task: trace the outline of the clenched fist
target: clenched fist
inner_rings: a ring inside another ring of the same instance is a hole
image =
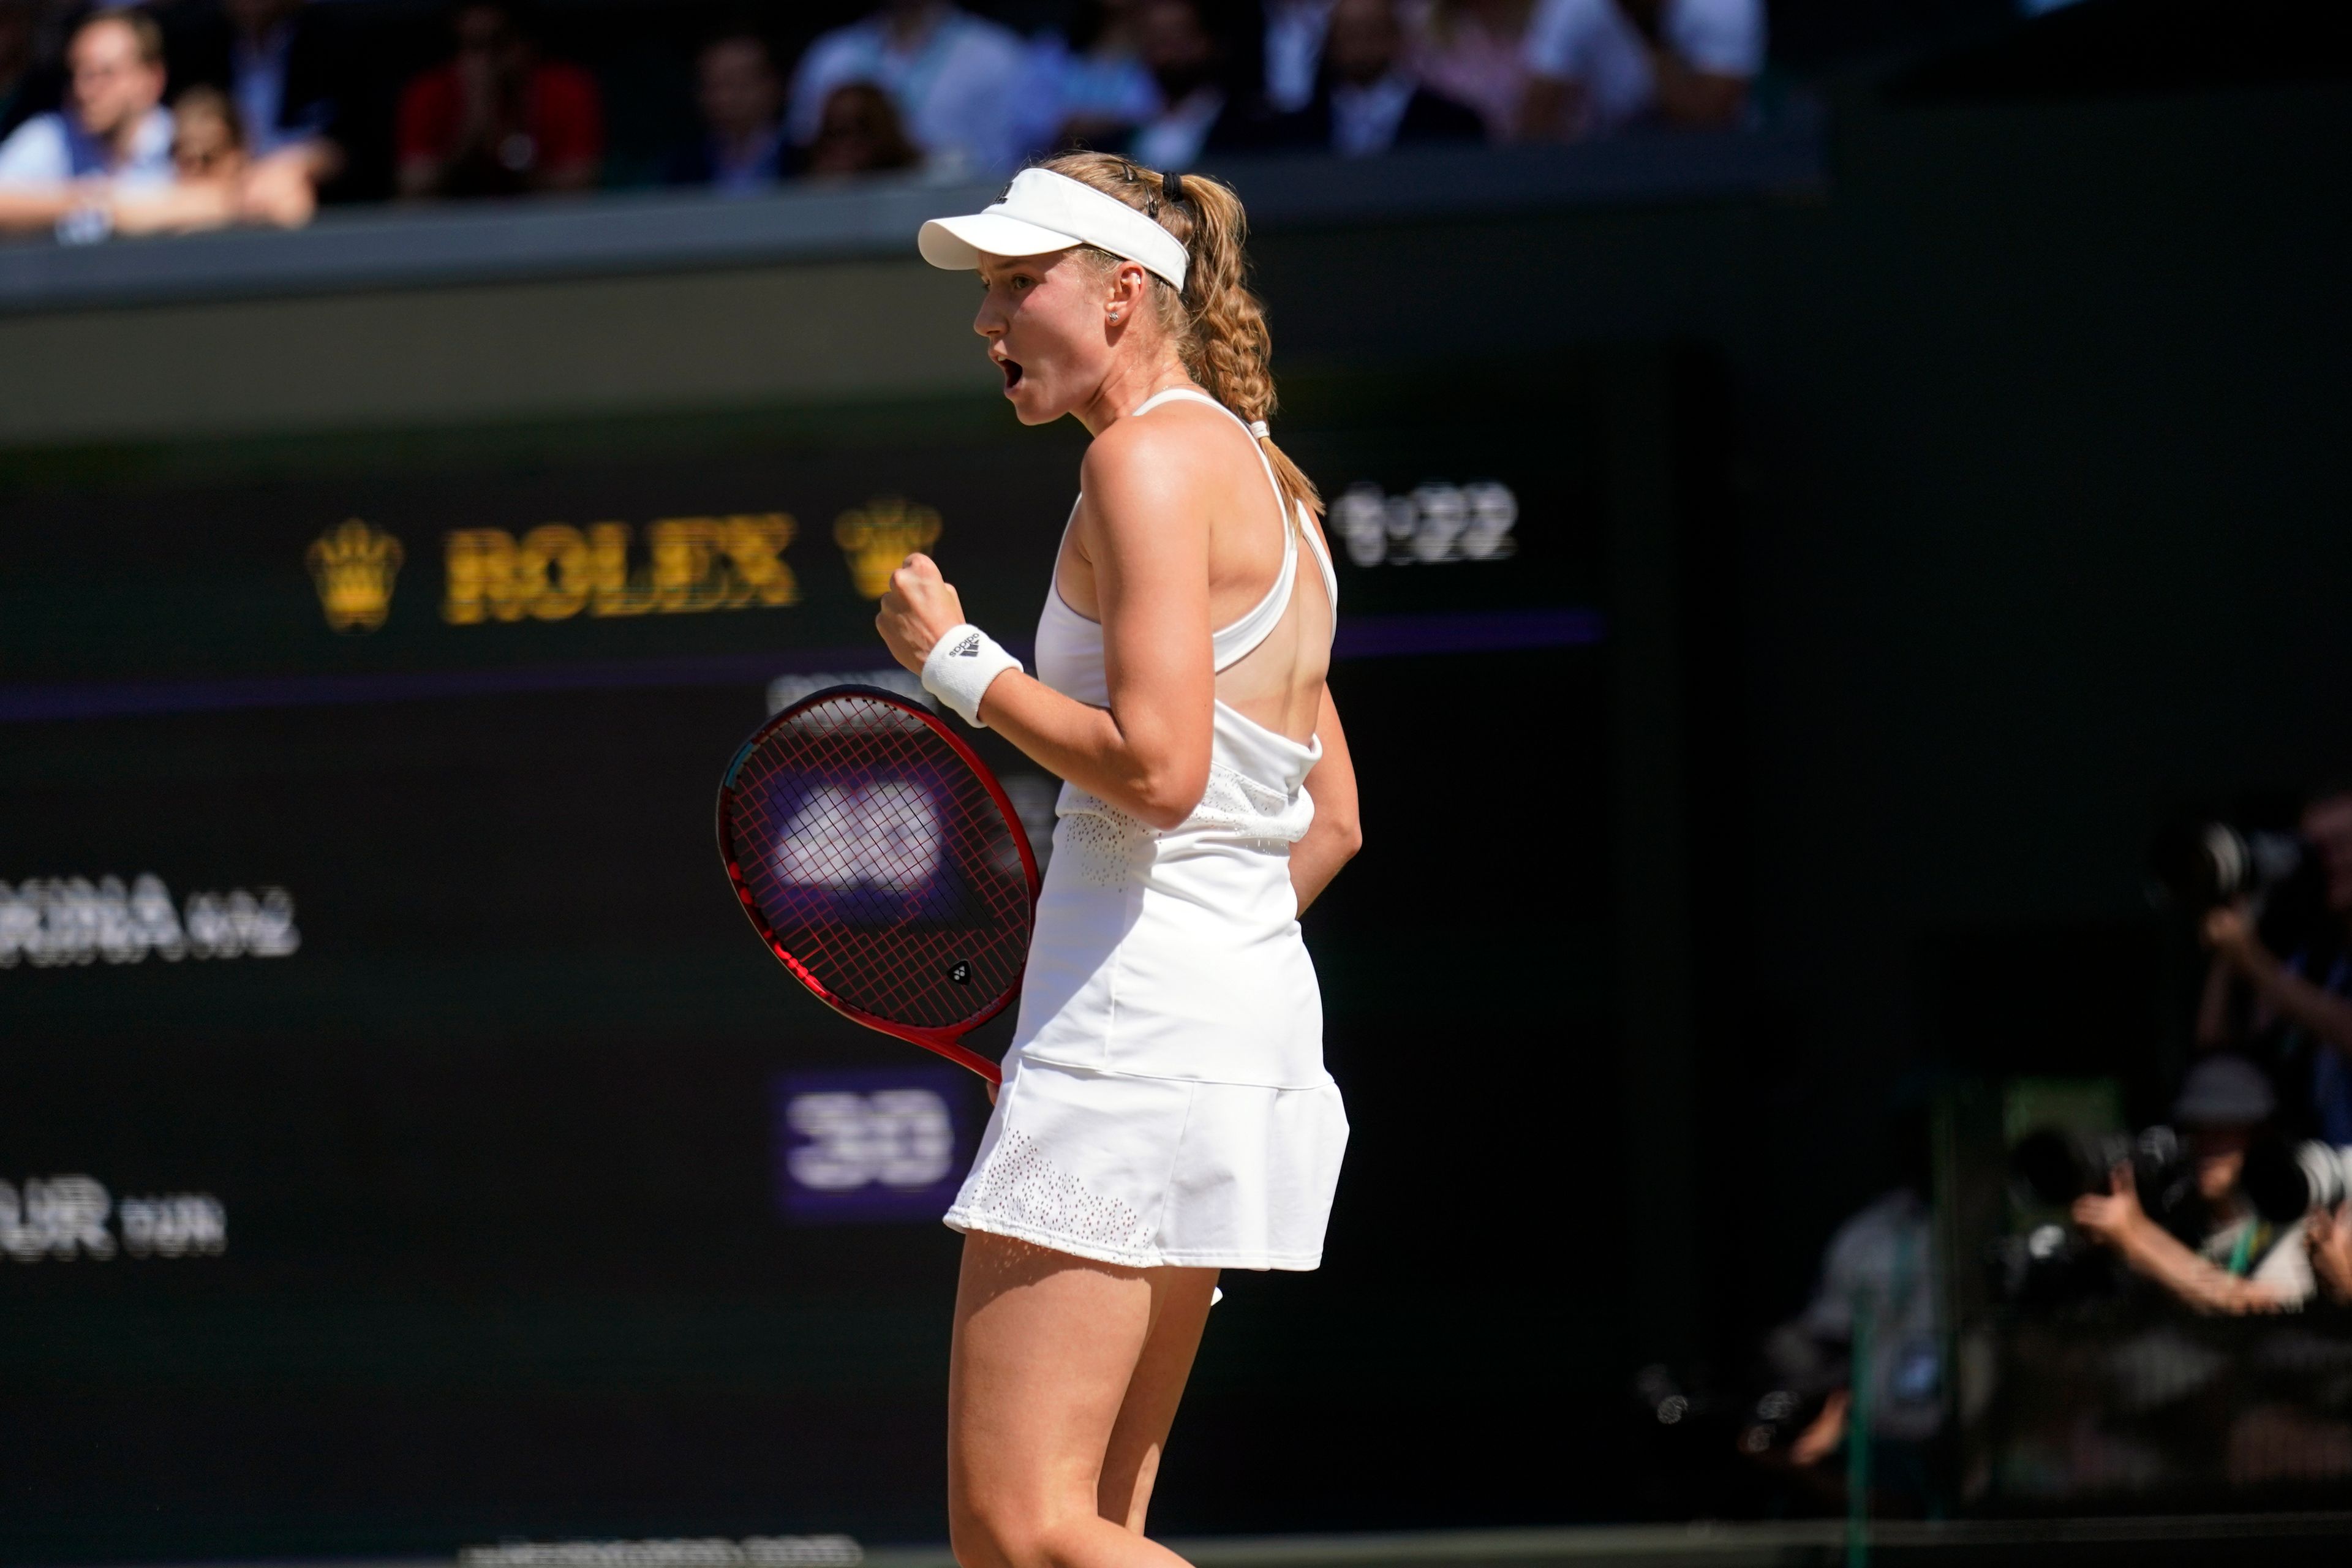
[[[890,577],[889,586],[879,602],[876,626],[896,660],[909,670],[919,674],[935,644],[946,631],[964,621],[959,595],[929,557],[919,552],[909,555]]]

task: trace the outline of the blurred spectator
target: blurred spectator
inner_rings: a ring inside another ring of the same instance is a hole
[[[1160,94],[1160,109],[1115,149],[1161,172],[1190,170],[1206,152],[1254,150],[1279,139],[1282,119],[1255,113],[1227,79],[1227,45],[1207,26],[1197,0],[1140,0],[1136,15],[1138,48]]]
[[[938,0],[887,0],[875,13],[856,23],[821,35],[809,47],[793,74],[788,120],[795,144],[809,148],[817,138],[830,94],[838,87],[856,80],[876,83],[889,94],[911,139],[942,172],[1005,173],[1014,168],[1024,153],[1024,121],[1017,102],[1025,76],[1025,47],[1017,34]]]
[[[2314,794],[2303,812],[2300,827],[2322,878],[2325,917],[2282,961],[2263,940],[2246,907],[2215,910],[2206,918],[2202,936],[2214,954],[2199,1023],[2200,1043],[2210,1047],[2228,1042],[2231,983],[2242,980],[2254,991],[2254,1048],[2272,1061],[2294,1108],[2297,1131],[2307,1131],[2335,1145],[2352,1145],[2352,789],[2331,784]]]
[[[668,176],[671,184],[708,185],[724,194],[749,195],[771,188],[786,176],[789,145],[782,118],[783,86],[765,39],[746,31],[719,37],[705,46],[699,57],[698,102],[704,127],[700,137],[672,160]]]
[[[2177,1235],[2150,1218],[2138,1200],[2131,1165],[2119,1163],[2110,1173],[2110,1191],[2076,1199],[2072,1216],[2084,1232],[2116,1251],[2127,1266],[2200,1311],[2231,1313],[2273,1310],[2302,1305],[2315,1293],[2313,1262],[2305,1242],[2305,1221],[2281,1227],[2258,1215],[2240,1187],[2247,1147],[2276,1109],[2275,1098],[2262,1070],[2242,1057],[2217,1053],[2201,1058],[2189,1069],[2171,1117],[2186,1135],[2194,1169],[2195,1202],[2183,1206],[2187,1235]]]
[[[1155,116],[1160,106],[1160,94],[1138,47],[1136,18],[1139,0],[1096,0],[1085,8],[1083,24],[1067,36],[1054,28],[1039,34],[1030,42],[1027,82],[1020,95],[1024,141],[1034,147],[1106,144]]]
[[[1485,126],[1475,110],[1422,87],[1407,66],[1405,31],[1394,0],[1336,0],[1328,14],[1321,82],[1307,107],[1282,121],[1268,142],[1355,157],[1376,155],[1401,146],[1476,142],[1484,137]]]
[[[175,80],[215,87],[226,95],[239,117],[244,152],[283,171],[298,159],[311,190],[332,180],[346,164],[341,128],[341,104],[348,91],[348,68],[331,25],[310,0],[216,0],[173,19],[172,59]]]
[[[1305,109],[1317,91],[1327,32],[1335,0],[1265,0],[1264,17],[1264,96],[1267,109],[1276,113],[1292,113]]]
[[[227,97],[214,87],[199,85],[180,95],[173,104],[174,136],[172,152],[175,178],[168,187],[116,197],[112,206],[114,229],[122,233],[185,232],[244,221],[297,226],[308,221],[316,207],[312,187],[304,169],[289,156],[297,149],[283,149],[272,159],[254,160],[248,153],[242,117]]]
[[[210,86],[196,86],[182,93],[173,103],[174,133],[172,154],[177,185],[194,186],[237,181],[249,164],[250,151],[242,117],[226,96]]]
[[[401,98],[397,132],[398,190],[404,198],[446,197],[585,190],[596,184],[604,148],[601,98],[593,79],[575,66],[542,60],[521,0],[460,0],[450,14],[457,50],[453,60],[412,80]]]
[[[1879,1488],[1934,1512],[1941,1470],[1932,1451],[1944,1428],[1948,1406],[1941,1298],[1942,1275],[1935,1242],[1930,1135],[1925,1108],[1904,1107],[1896,1114],[1898,1184],[1842,1223],[1825,1247],[1816,1292],[1801,1315],[1769,1336],[1766,1356],[1782,1386],[1823,1398],[1819,1413],[1787,1447],[1786,1461],[1801,1468],[1815,1467],[1852,1439],[1853,1388],[1856,1376],[1868,1377],[1874,1468]],[[1869,1315],[1868,1364],[1853,1366],[1859,1318]]]
[[[1526,39],[1534,0],[1432,0],[1421,8],[1413,31],[1412,68],[1427,88],[1475,109],[1486,124],[1489,140],[1499,143],[1517,136],[1527,84]]]
[[[110,204],[116,194],[167,186],[172,179],[172,116],[161,106],[165,79],[161,33],[152,19],[139,12],[102,12],[84,22],[73,34],[68,49],[69,83],[66,108],[30,118],[0,143],[0,230],[55,230],[62,240],[101,238],[112,226]]]
[[[906,170],[920,166],[923,155],[904,132],[894,101],[878,87],[869,82],[851,82],[836,88],[827,96],[816,139],[808,151],[804,165],[807,175],[817,178],[838,177]]]
[[[1523,132],[1533,137],[1569,138],[1603,134],[1643,120],[1690,127],[1727,126],[1745,112],[1749,83],[1762,65],[1764,37],[1763,0],[1541,0],[1528,26],[1527,62],[1530,78],[1520,111]]]

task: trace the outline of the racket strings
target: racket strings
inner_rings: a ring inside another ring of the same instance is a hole
[[[950,1027],[991,1011],[1018,981],[1031,932],[1031,897],[1013,824],[967,762],[921,718],[876,698],[848,693],[812,704],[764,736],[734,773],[729,847],[742,886],[781,952],[834,998],[880,1018],[921,1027]]]

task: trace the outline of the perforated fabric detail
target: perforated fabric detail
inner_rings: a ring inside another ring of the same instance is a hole
[[[1304,791],[1290,796],[1221,762],[1212,761],[1202,799],[1175,834],[1197,829],[1230,834],[1276,849],[1299,842],[1311,826],[1314,805]],[[1165,836],[1091,794],[1072,788],[1066,792],[1061,806],[1061,849],[1069,855],[1081,885],[1111,888],[1123,885],[1133,872],[1138,853]]]
[[[1061,828],[1056,853],[1066,854],[1080,886],[1101,888],[1125,887],[1134,872],[1138,859],[1160,833],[1094,795],[1066,786],[1059,806]]]
[[[1150,1238],[1141,1215],[1127,1203],[1096,1194],[1045,1156],[1035,1140],[1017,1129],[1007,1129],[961,1209],[973,1218],[993,1219],[1026,1236],[1060,1237],[1077,1243],[1129,1252],[1144,1250]]]
[[[1078,884],[1088,887],[1115,888],[1125,886],[1132,874],[1136,848],[1149,838],[1149,831],[1131,819],[1117,819],[1093,813],[1082,813],[1066,817],[1062,844],[1071,860]]]
[[[1312,822],[1312,803],[1302,791],[1295,799],[1223,763],[1213,761],[1203,798],[1188,819],[1184,826],[1217,828],[1265,843],[1294,844],[1303,837]]]

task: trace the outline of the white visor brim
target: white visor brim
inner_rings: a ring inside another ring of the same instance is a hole
[[[985,213],[928,220],[919,232],[919,249],[925,261],[943,269],[970,270],[977,268],[982,253],[1009,257],[1045,255],[1072,248],[1084,243],[1082,239],[999,213]]]
[[[980,213],[929,220],[919,231],[919,251],[931,265],[949,269],[974,269],[982,254],[1021,257],[1055,253],[1087,244],[1138,263],[1181,290],[1189,267],[1185,245],[1154,218],[1109,195],[1053,171],[1034,166],[1013,177],[1003,199]]]

